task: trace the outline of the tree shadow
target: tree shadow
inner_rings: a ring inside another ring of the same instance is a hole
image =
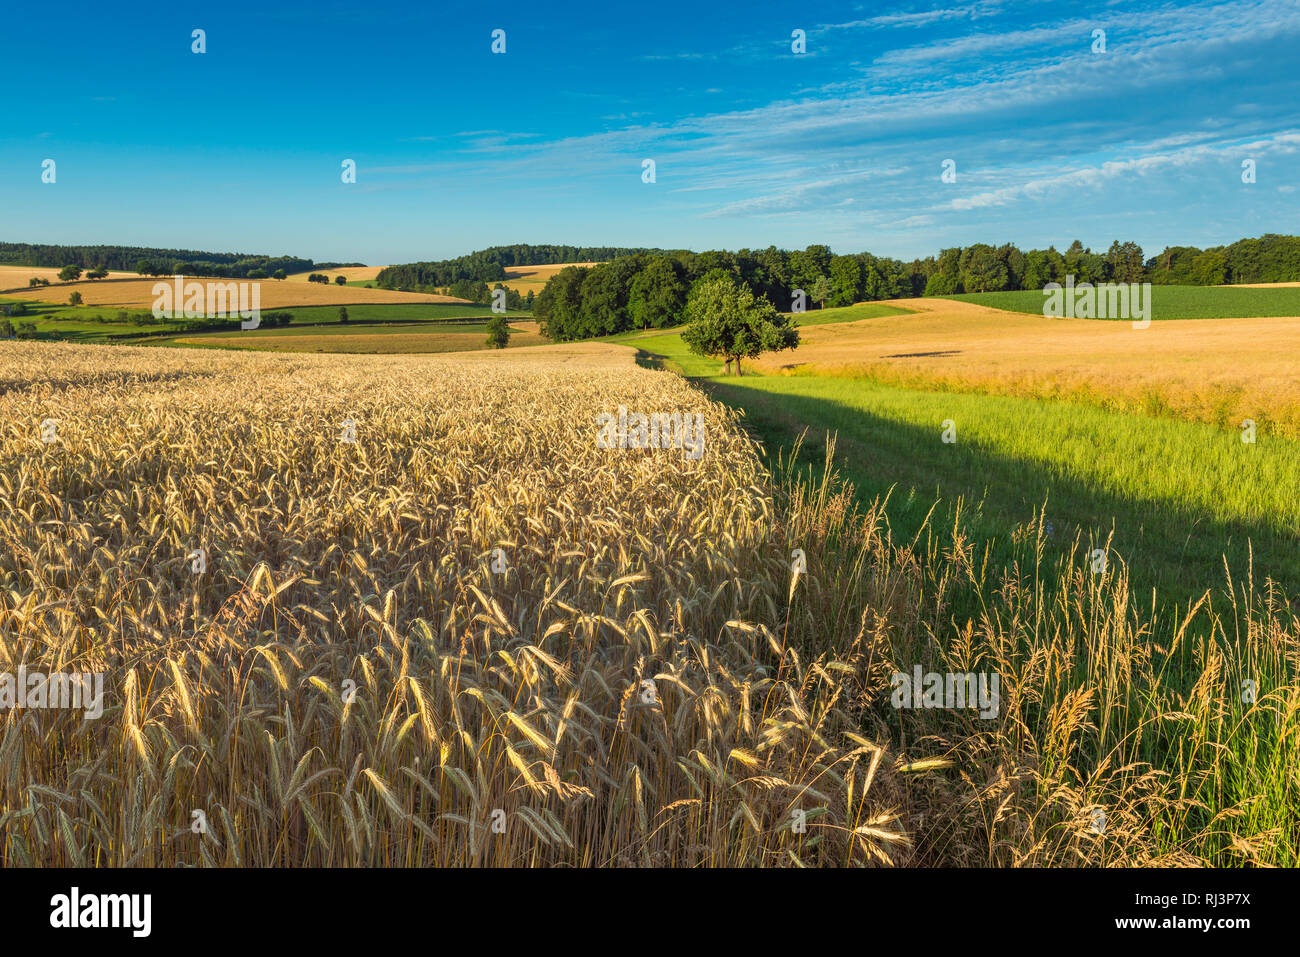
[[[1023,555],[1012,545],[1012,536],[1030,522],[1046,502],[1043,524],[1053,526],[1047,541],[1048,552],[1067,552],[1078,530],[1083,540],[1104,548],[1109,536],[1113,552],[1128,566],[1134,594],[1149,604],[1152,588],[1160,601],[1184,604],[1208,590],[1226,586],[1225,560],[1238,587],[1252,574],[1257,587],[1270,577],[1291,597],[1300,593],[1300,565],[1295,532],[1265,521],[1223,520],[1204,510],[1150,496],[1118,494],[1029,459],[1004,454],[970,442],[943,444],[936,429],[921,428],[825,398],[767,392],[746,387],[743,381],[694,380],[717,400],[745,412],[742,422],[773,457],[778,448],[789,451],[806,428],[798,465],[820,471],[824,463],[828,428],[836,434],[834,467],[852,482],[862,504],[890,493],[887,513],[896,537],[910,539],[923,525],[937,499],[942,503],[930,518],[931,526],[951,528],[960,499],[966,534],[989,543],[998,561],[1014,561]]]

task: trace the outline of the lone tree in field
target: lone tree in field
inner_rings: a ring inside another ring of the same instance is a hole
[[[73,306],[78,306],[82,305],[83,299],[82,295],[79,291],[75,291],[69,295],[69,304]]]
[[[338,321],[341,323],[349,323],[349,318],[346,307],[340,306],[338,310]]]
[[[797,348],[800,336],[788,317],[778,312],[768,299],[756,296],[748,286],[737,285],[733,279],[722,276],[701,281],[691,293],[686,304],[686,316],[690,324],[682,333],[682,338],[693,353],[724,359],[728,375],[734,360],[737,376],[741,375],[741,358],[754,358],[762,353]]]
[[[501,316],[497,316],[488,321],[486,328],[488,334],[487,345],[494,348],[503,349],[507,347],[511,333],[507,319]]]
[[[335,284],[341,286],[346,285],[347,281],[346,276],[340,275],[336,276],[334,280]]]
[[[813,283],[810,292],[810,297],[819,304],[819,308],[824,308],[826,299],[830,297],[832,290],[830,282],[825,276],[819,274]]]
[[[58,278],[62,281],[69,282],[77,280],[81,275],[82,269],[74,265],[66,265],[59,271]]]

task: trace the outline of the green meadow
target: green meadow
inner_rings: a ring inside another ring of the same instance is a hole
[[[902,388],[865,379],[816,376],[723,376],[721,362],[691,354],[677,334],[623,339],[641,352],[642,364],[665,366],[697,380],[725,404],[744,410],[746,426],[775,454],[799,447],[803,463],[817,468],[824,460],[828,434],[835,437],[835,467],[865,502],[888,496],[887,512],[899,535],[914,535],[936,513],[948,526],[959,519],[969,537],[985,544],[992,562],[1014,561],[1013,541],[1029,525],[1041,525],[1052,549],[1068,549],[1076,541],[1126,566],[1135,585],[1181,603],[1225,582],[1225,565],[1237,577],[1251,570],[1300,592],[1300,501],[1295,484],[1300,472],[1300,442],[1262,437],[1253,446],[1242,443],[1239,431],[1173,419],[1159,419],[1055,401]],[[942,440],[947,422],[952,423],[952,444]]]
[[[1152,320],[1267,317],[1280,316],[1300,316],[1300,287],[1251,288],[1224,286],[1174,286],[1152,285]],[[1017,290],[1010,291],[952,295],[940,298],[955,299],[1004,310],[1030,314],[1042,314],[1045,296],[1041,290]]]
[[[78,306],[0,298],[0,305],[22,303],[27,313],[10,318],[12,323],[29,322],[36,326],[37,338],[88,343],[123,342],[169,345],[177,337],[215,336],[220,337],[240,334],[233,320],[229,331],[187,332],[182,323],[155,319],[149,310],[106,306]],[[435,324],[439,332],[478,331],[493,314],[489,306],[457,303],[393,304],[347,305],[348,323],[340,323],[338,305],[262,309],[263,313],[288,313],[292,318],[288,327],[258,329],[260,334],[275,335],[410,332],[415,324]],[[513,310],[506,313],[509,318],[532,318],[530,313]]]

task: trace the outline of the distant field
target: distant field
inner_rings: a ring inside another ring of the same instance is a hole
[[[1267,284],[1254,286],[1152,286],[1152,320],[1290,316],[1300,318],[1300,284]],[[1041,290],[1014,291],[956,295],[942,298],[959,300],[1003,310],[1042,315],[1045,296]]]
[[[46,278],[53,284],[59,283],[58,276],[60,267],[39,267],[0,265],[0,291],[5,291],[11,289],[25,289],[29,287],[30,278]],[[131,278],[137,276],[132,272],[110,271],[108,278]]]
[[[1008,535],[1045,503],[1057,544],[1080,534],[1085,542],[1102,543],[1114,530],[1114,555],[1130,565],[1134,583],[1184,601],[1221,576],[1225,553],[1237,575],[1253,560],[1255,572],[1300,588],[1295,539],[1300,533],[1300,507],[1294,494],[1295,476],[1300,474],[1300,440],[1260,436],[1254,445],[1243,443],[1234,422],[1226,430],[1172,416],[1153,418],[1134,410],[1094,407],[1046,398],[982,394],[972,389],[930,384],[921,376],[906,385],[878,381],[873,377],[822,374],[814,363],[797,375],[761,374],[809,349],[835,356],[852,349],[851,340],[883,324],[901,337],[907,324],[980,325],[978,319],[949,311],[941,315],[908,316],[808,330],[809,344],[746,367],[757,374],[726,378],[719,361],[690,354],[679,334],[625,338],[619,343],[642,351],[642,365],[664,365],[709,384],[713,396],[746,411],[746,423],[772,450],[792,448],[806,427],[803,459],[814,466],[822,460],[828,431],[837,435],[838,465],[867,499],[893,491],[889,513],[900,536],[914,535],[939,497],[941,527],[962,512],[973,534],[1003,555]],[[1029,376],[1041,357],[1037,352],[1015,353],[1032,321],[1011,316],[1021,327],[1001,329],[1008,373]],[[1207,342],[1199,375],[1236,374],[1244,387],[1251,369]],[[1102,391],[1109,386],[1109,357],[1076,349],[1078,363]],[[1142,349],[1130,337],[1131,367],[1165,354],[1158,343]],[[954,422],[956,443],[941,441],[944,421]],[[1077,324],[1116,329],[1114,323]],[[1261,406],[1261,422],[1271,407]]]
[[[450,302],[424,303],[378,303],[348,304],[346,308],[351,322],[364,321],[390,322],[470,318],[486,320],[493,315],[490,306],[462,302],[457,300]],[[275,310],[292,314],[294,324],[333,323],[338,319],[338,305],[282,307]],[[507,311],[506,316],[531,317],[530,313],[519,311]]]
[[[352,286],[342,286],[272,280],[257,280],[260,284],[261,309],[270,310],[294,306],[399,303],[464,303],[464,300],[442,295],[409,293]],[[80,292],[86,306],[103,306],[151,308],[155,298],[153,290],[156,283],[171,281],[166,278],[143,278],[137,276],[130,278],[53,284],[47,287],[13,289],[5,294],[9,297],[65,304],[72,292]],[[196,279],[199,283],[237,282],[245,280]]]
[[[1223,556],[1238,577],[1252,567],[1258,577],[1271,576],[1293,594],[1300,588],[1300,567],[1294,542],[1300,533],[1300,505],[1293,490],[1300,471],[1300,441],[1274,438],[1247,445],[1235,434],[1198,423],[1161,419],[1043,400],[898,387],[862,379],[757,376],[713,379],[713,395],[746,410],[746,419],[771,448],[790,447],[806,426],[805,452],[810,463],[821,461],[828,431],[837,435],[838,462],[867,498],[894,490],[891,517],[901,535],[919,529],[937,498],[942,500],[940,524],[951,524],[961,500],[973,535],[998,547],[1018,524],[1028,522],[1044,503],[1056,547],[1080,534],[1089,547],[1104,547],[1111,534],[1112,561],[1124,561],[1138,590],[1156,588],[1164,598],[1186,601],[1223,576]],[[955,424],[955,443],[941,441],[945,421]]]
[[[454,324],[448,329],[440,328],[436,331],[411,331],[411,326],[367,327],[365,332],[331,329],[305,334],[292,330],[269,330],[265,333],[254,331],[177,338],[173,340],[178,345],[295,353],[324,353],[389,355],[463,352],[486,349],[486,330],[481,325],[478,329]],[[513,329],[508,352],[520,347],[547,343],[539,334]]]
[[[323,274],[329,276],[332,284],[335,277],[341,275],[347,279],[350,285],[354,280],[359,283],[373,280],[385,266],[365,266],[363,267],[346,267],[331,269],[323,269],[318,267],[308,271],[288,275],[286,281],[306,283],[311,274]]]
[[[452,303],[397,304],[364,304],[347,306],[350,321],[345,325],[338,322],[338,306],[293,307],[267,311],[288,312],[292,317],[292,326],[257,330],[260,335],[283,335],[384,334],[390,331],[420,332],[420,323],[429,323],[439,331],[449,331],[447,324],[467,319],[467,328],[479,328],[492,314],[489,306]],[[154,320],[150,312],[136,308],[82,306],[78,307],[23,301],[29,311],[26,315],[13,317],[12,322],[34,322],[39,337],[89,343],[121,341],[125,338],[147,336],[129,340],[148,345],[171,344],[171,336],[184,335],[187,340],[231,334],[225,331],[193,333],[172,322]],[[506,312],[524,332],[537,332],[528,312]],[[11,296],[0,298],[0,305],[21,301]],[[116,319],[121,311],[128,312],[128,321],[120,324]],[[241,335],[231,322],[231,333]]]
[[[1300,318],[1264,318],[1155,322],[1147,329],[1134,329],[1130,323],[1095,320],[1053,320],[941,298],[894,301],[913,313],[805,328],[798,350],[764,355],[752,367],[765,373],[871,378],[896,385],[1066,400],[1118,411],[1190,419],[1235,429],[1246,419],[1254,420],[1260,430],[1300,438],[1300,361],[1286,344],[1300,342]]]
[[[547,281],[559,271],[573,265],[584,267],[591,267],[599,263],[570,263],[560,264],[510,267],[506,267],[506,279],[500,283],[525,295],[530,290],[539,295]],[[498,281],[493,281],[488,284],[495,287]]]

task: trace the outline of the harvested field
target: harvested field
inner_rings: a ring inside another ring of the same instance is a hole
[[[0,292],[5,292],[12,289],[25,290],[29,288],[29,279],[37,277],[49,280],[52,286],[61,283],[58,277],[60,267],[37,267],[6,265],[0,265]],[[137,274],[130,272],[110,271],[108,278],[135,278]],[[97,280],[93,282],[102,282],[105,280]]]
[[[285,281],[306,283],[311,274],[324,274],[329,276],[332,282],[335,276],[341,275],[350,281],[359,280],[363,281],[375,279],[384,266],[364,266],[362,267],[345,267],[325,269],[319,267],[305,272],[289,274]]]
[[[592,262],[574,263],[510,267],[506,268],[506,279],[500,283],[517,291],[522,295],[526,295],[530,290],[539,295],[549,279],[561,270],[570,266],[590,267],[599,264]],[[488,285],[495,286],[497,282],[493,282]]]
[[[376,303],[465,303],[462,299],[434,294],[420,294],[360,287],[312,283],[291,283],[287,280],[261,280],[261,309],[267,310],[297,306],[369,304]],[[72,291],[81,292],[84,305],[150,309],[154,301],[153,286],[159,282],[172,282],[169,278],[110,279],[69,283],[57,283],[47,287],[17,289],[7,293],[6,297],[62,303],[66,303]],[[242,280],[196,279],[195,281],[220,283],[246,281]]]

